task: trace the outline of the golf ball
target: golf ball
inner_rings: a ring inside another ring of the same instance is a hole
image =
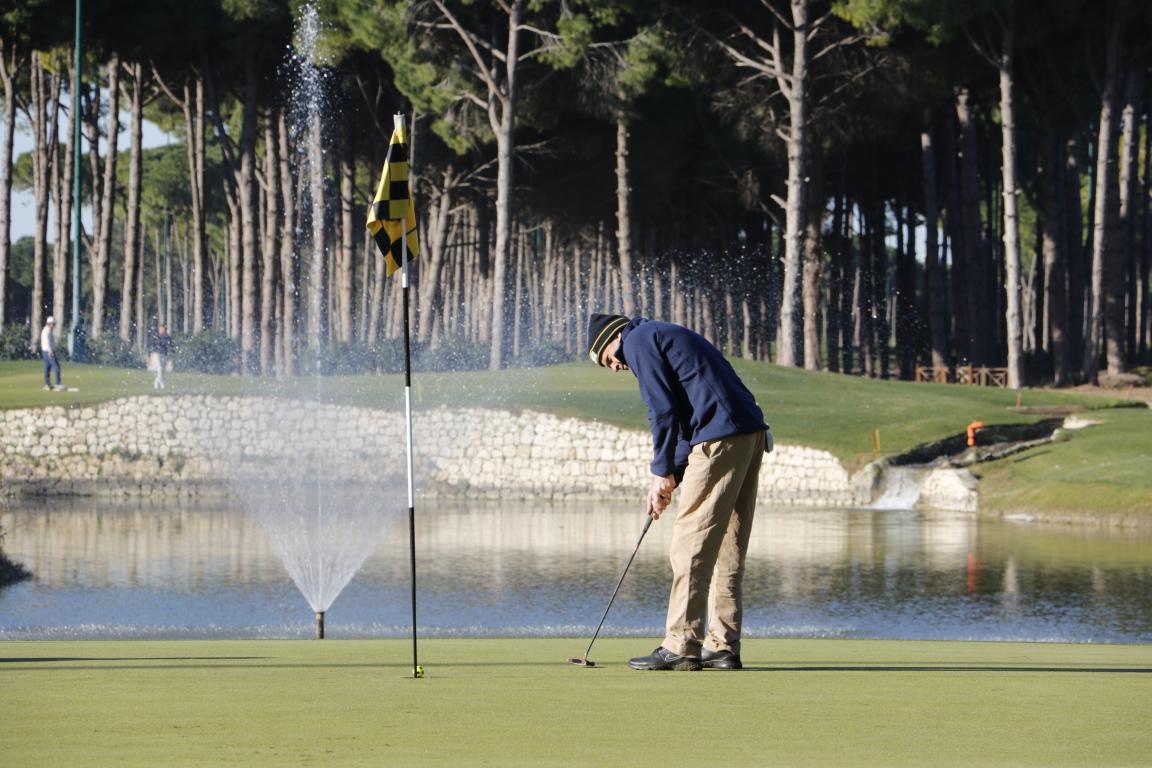
[[[417,666],[415,669],[415,678],[424,678],[424,670],[422,666]]]

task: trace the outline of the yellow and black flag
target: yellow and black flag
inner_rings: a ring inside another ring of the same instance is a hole
[[[415,258],[419,252],[416,218],[409,182],[408,145],[403,123],[399,121],[392,135],[377,191],[368,216],[367,226],[386,262],[386,275],[390,276],[402,267],[402,234],[407,230],[406,241],[409,259]]]

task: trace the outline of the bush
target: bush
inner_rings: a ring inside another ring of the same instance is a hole
[[[173,369],[177,371],[192,371],[213,374],[225,374],[235,372],[240,351],[237,341],[229,337],[226,332],[215,330],[207,330],[195,335],[181,335],[173,336],[171,356]]]
[[[112,367],[139,368],[143,366],[132,344],[124,341],[114,333],[107,333],[98,338],[88,337],[85,361],[98,365]]]
[[[7,557],[3,551],[3,542],[4,534],[3,529],[0,529],[0,587],[31,578],[32,574],[21,564],[12,561]]]
[[[6,326],[0,334],[0,360],[23,360],[35,358],[30,342],[30,330],[28,324],[14,323]]]
[[[420,350],[418,355],[414,352],[414,368],[425,371],[451,371],[482,370],[488,368],[490,355],[489,345],[458,337],[443,338],[437,347]]]

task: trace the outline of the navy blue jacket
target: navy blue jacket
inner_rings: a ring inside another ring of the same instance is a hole
[[[651,470],[654,475],[680,475],[687,464],[692,445],[724,437],[767,430],[763,414],[752,395],[719,350],[698,333],[679,325],[636,317],[622,330],[619,356],[637,378],[642,398],[647,406],[654,446]]]

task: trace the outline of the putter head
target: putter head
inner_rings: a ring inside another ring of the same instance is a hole
[[[570,664],[585,667],[595,667],[595,662],[590,660],[585,657],[569,657],[566,661]]]

